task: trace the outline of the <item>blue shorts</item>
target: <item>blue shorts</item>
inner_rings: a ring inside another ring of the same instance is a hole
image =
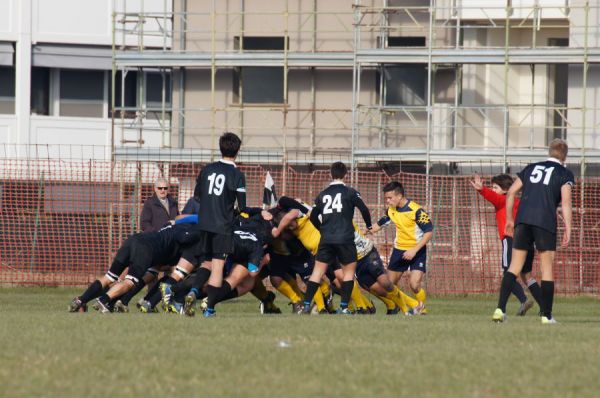
[[[284,278],[288,275],[294,277],[298,275],[306,282],[311,275],[314,268],[314,258],[307,250],[306,254],[300,255],[301,256],[291,255],[287,256],[273,253],[270,254],[270,262],[268,266],[270,271],[270,275]]]
[[[419,250],[412,260],[406,260],[402,257],[405,251],[406,250],[393,249],[391,257],[389,261],[388,270],[396,272],[405,272],[409,270],[417,270],[426,273],[426,249],[425,247]]]
[[[384,266],[377,250],[374,247],[369,254],[360,260],[358,261],[355,275],[358,282],[362,287],[368,290],[372,285],[376,283],[379,276],[385,274]]]

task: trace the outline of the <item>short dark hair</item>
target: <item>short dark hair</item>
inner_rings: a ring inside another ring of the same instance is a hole
[[[513,177],[507,174],[500,174],[493,177],[492,177],[491,181],[493,184],[497,184],[502,190],[507,191],[509,190],[514,181]]]
[[[333,179],[342,179],[346,176],[347,172],[347,168],[345,164],[343,162],[337,161],[339,162],[334,162],[331,166],[331,175]]]
[[[236,157],[241,145],[241,140],[236,134],[229,132],[225,132],[220,136],[219,143],[220,151],[223,157],[228,157],[232,158]]]
[[[393,191],[397,194],[399,194],[404,196],[404,190],[403,186],[400,182],[396,181],[391,181],[384,186],[383,189],[384,192],[389,192]]]

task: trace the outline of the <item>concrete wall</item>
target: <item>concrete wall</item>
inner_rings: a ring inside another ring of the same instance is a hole
[[[569,106],[575,108],[587,107],[591,108],[584,113],[581,109],[570,109],[568,115],[569,126],[567,136],[569,144],[577,147],[600,148],[600,135],[598,131],[600,112],[600,65],[590,65],[588,69],[585,96],[583,88],[583,77],[584,73],[582,65],[569,65],[569,71],[568,90]],[[590,3],[591,7],[588,12],[583,7],[585,0],[572,0],[571,20],[575,22],[570,30],[569,41],[569,47],[582,47],[586,44],[591,47],[600,47],[600,11],[597,4]],[[587,41],[584,26],[585,19],[588,18]]]

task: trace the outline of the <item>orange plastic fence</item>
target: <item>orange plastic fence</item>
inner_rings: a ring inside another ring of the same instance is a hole
[[[126,236],[137,231],[142,202],[152,194],[153,181],[163,174],[171,183],[171,194],[177,198],[181,209],[193,191],[196,176],[202,164],[181,163],[70,161],[36,159],[32,160],[3,160],[0,176],[0,284],[55,285],[79,285],[87,283],[106,271],[114,253]],[[407,196],[427,209],[434,221],[434,237],[429,246],[427,266],[427,286],[430,293],[491,293],[497,291],[501,276],[501,245],[496,230],[493,208],[478,195],[468,182],[470,176],[430,176],[402,173],[390,177],[382,171],[358,171],[352,180],[371,210],[374,221],[384,214],[382,186],[394,178],[405,184]],[[571,245],[558,251],[555,268],[558,292],[571,294],[599,293],[600,283],[600,178],[586,178],[584,184],[580,179],[573,191],[574,215]],[[283,193],[310,202],[329,181],[328,171],[308,171],[304,168],[242,165],[241,169],[246,173],[249,205],[261,205],[265,174],[269,170],[275,181],[278,196]],[[394,237],[394,227],[389,227],[374,237],[381,254],[387,260]],[[533,272],[539,277],[537,260]],[[357,222],[363,223],[357,211]]]

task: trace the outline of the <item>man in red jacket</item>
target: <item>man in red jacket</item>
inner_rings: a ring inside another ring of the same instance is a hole
[[[512,247],[513,237],[505,234],[506,214],[506,194],[513,182],[513,178],[507,174],[501,174],[493,177],[491,181],[492,185],[491,189],[484,186],[479,175],[475,175],[470,183],[477,190],[480,195],[494,206],[498,231],[502,244],[502,262],[503,274],[507,271],[511,261]],[[534,253],[533,249],[528,251],[526,261],[521,274],[521,278],[528,287],[538,305],[541,303],[541,290],[536,280],[531,275]],[[521,305],[517,315],[522,316],[533,306],[533,302],[528,299],[522,287],[519,283],[514,283],[512,292],[519,300]],[[519,199],[515,197],[515,204],[513,210],[513,218],[516,217],[519,204]]]

